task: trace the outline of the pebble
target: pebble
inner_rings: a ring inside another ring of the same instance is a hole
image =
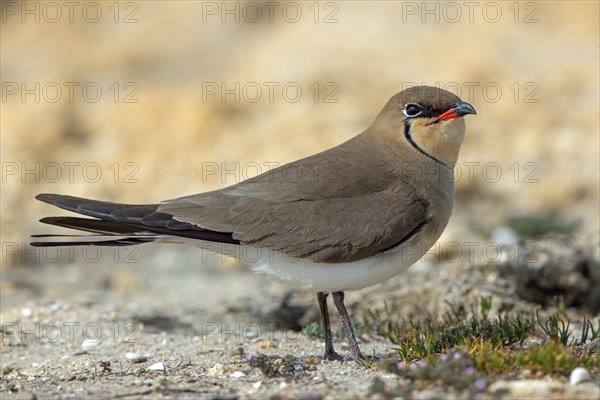
[[[224,373],[224,366],[221,364],[218,363],[208,369],[206,373],[206,375],[210,376],[214,376],[221,375]]]
[[[494,229],[491,235],[491,241],[501,246],[507,246],[514,245],[518,241],[519,237],[517,233],[512,229],[506,226],[501,226]]]
[[[153,371],[167,371],[168,369],[164,363],[162,362],[158,362],[154,364],[153,364],[146,368],[146,370]]]
[[[84,348],[86,348],[98,346],[101,342],[100,340],[96,340],[88,339],[87,338],[83,341],[82,346]]]
[[[142,354],[135,352],[127,352],[125,355],[126,359],[133,363],[139,363],[147,361],[147,357],[142,355]]]
[[[243,372],[239,371],[235,371],[229,376],[233,378],[238,378],[246,376],[247,375]]]
[[[572,385],[576,385],[583,382],[591,381],[591,376],[587,369],[582,367],[577,367],[571,372],[569,380]]]

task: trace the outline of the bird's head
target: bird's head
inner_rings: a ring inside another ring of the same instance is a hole
[[[398,93],[391,98],[374,122],[373,126],[379,132],[384,126],[387,134],[392,136],[394,141],[403,141],[427,156],[435,159],[449,166],[456,163],[465,132],[465,124],[462,117],[468,114],[476,114],[475,109],[468,103],[464,102],[457,96],[443,89],[427,86],[415,86]]]

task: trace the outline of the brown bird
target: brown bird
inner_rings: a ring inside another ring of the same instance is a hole
[[[353,359],[363,360],[344,302],[344,291],[361,289],[393,277],[421,258],[442,234],[451,214],[454,195],[453,166],[457,159],[465,132],[464,115],[476,113],[474,108],[451,93],[434,87],[420,86],[407,89],[393,96],[368,128],[357,136],[331,149],[280,167],[223,189],[187,196],[150,205],[129,205],[51,194],[39,194],[36,199],[92,218],[70,217],[46,217],[41,222],[93,233],[79,236],[37,235],[33,237],[52,237],[53,241],[34,242],[34,246],[84,245],[130,245],[151,242],[186,242],[213,249],[217,246],[237,246],[241,250],[251,249],[259,254],[251,263],[254,270],[283,280],[301,289],[316,292],[325,336],[325,360],[343,360],[334,350],[326,298],[330,292],[340,316]]]

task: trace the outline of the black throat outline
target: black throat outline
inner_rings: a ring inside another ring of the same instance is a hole
[[[449,169],[451,167],[434,156],[430,154],[418,145],[413,138],[410,133],[411,123],[410,124],[410,119],[406,119],[405,121],[405,125],[404,134],[406,138],[412,146],[425,156],[439,163]]]

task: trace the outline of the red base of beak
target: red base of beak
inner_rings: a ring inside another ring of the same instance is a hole
[[[461,117],[463,115],[458,114],[455,109],[449,109],[438,117],[437,120],[449,120]]]

